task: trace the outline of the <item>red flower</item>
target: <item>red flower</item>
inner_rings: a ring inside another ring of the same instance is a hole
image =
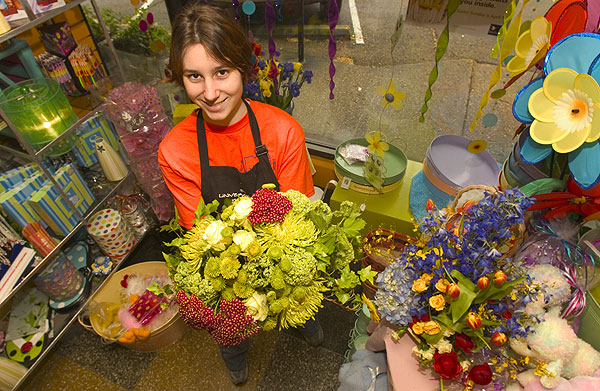
[[[257,56],[257,57],[261,55],[261,45],[257,43],[253,42],[252,43],[253,51],[255,56]]]
[[[434,354],[434,360],[433,367],[435,372],[439,374],[441,378],[446,380],[453,379],[459,377],[462,372],[462,368],[458,360],[457,354],[454,352],[440,354],[438,353]]]
[[[29,352],[32,348],[33,347],[33,343],[29,341],[25,343],[21,346],[21,353],[25,353]]]
[[[512,318],[512,314],[509,312],[511,311],[505,310],[502,314],[501,316],[505,319],[507,319],[507,320]]]
[[[423,314],[421,317],[421,321],[423,322],[427,322],[430,321],[430,316],[426,314]]]
[[[463,351],[468,354],[470,354],[472,349],[475,348],[475,344],[473,342],[470,337],[462,333],[459,333],[455,334],[455,346]]]
[[[468,378],[478,385],[486,385],[490,383],[492,379],[492,371],[490,367],[487,363],[483,363],[485,364],[477,365],[473,366],[468,374]]]

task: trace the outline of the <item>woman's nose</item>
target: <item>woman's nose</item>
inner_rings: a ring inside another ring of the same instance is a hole
[[[218,98],[219,94],[218,83],[212,80],[206,80],[205,83],[204,96],[205,100],[210,101],[216,100]]]

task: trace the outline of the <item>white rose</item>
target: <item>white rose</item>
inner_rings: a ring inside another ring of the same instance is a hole
[[[232,238],[234,243],[238,245],[240,248],[242,252],[244,252],[254,239],[255,234],[253,233],[255,232],[251,232],[244,230],[239,230],[234,233]]]
[[[239,222],[243,221],[249,215],[252,210],[252,200],[249,198],[243,198],[238,201],[233,210],[233,212],[230,218]]]
[[[223,221],[217,220],[219,221],[214,221],[209,224],[205,230],[202,238],[212,246],[216,246],[221,242],[222,238],[221,231],[228,226]]]
[[[244,301],[243,302],[247,308],[247,314],[252,316],[255,321],[264,321],[268,314],[267,296],[256,292],[254,292],[252,296]]]
[[[447,353],[452,351],[453,347],[451,343],[447,340],[443,338],[438,342],[438,343],[434,345],[439,353]]]

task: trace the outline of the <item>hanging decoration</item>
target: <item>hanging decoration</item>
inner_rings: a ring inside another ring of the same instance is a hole
[[[438,63],[445,54],[449,40],[449,27],[450,19],[457,9],[461,2],[460,0],[449,0],[447,7],[447,11],[446,25],[440,36],[436,47],[435,64],[430,74],[428,81],[428,87],[425,96],[424,103],[421,110],[421,116],[419,120],[420,122],[424,122],[424,116],[428,109],[427,102],[432,98],[432,92],[431,88],[437,79],[438,77]]]
[[[335,86],[333,79],[336,69],[333,60],[335,56],[337,50],[334,35],[334,31],[338,21],[339,15],[339,10],[338,5],[336,0],[330,0],[329,4],[328,15],[328,21],[330,29],[329,48],[329,52],[330,64],[329,68],[330,82],[330,95],[329,99],[333,101],[334,97],[333,90]]]
[[[490,93],[493,87],[500,81],[502,74],[502,65],[505,59],[512,53],[517,41],[520,29],[523,12],[525,7],[529,0],[523,0],[521,8],[519,12],[509,26],[505,37],[500,49],[498,65],[493,72],[488,83],[488,89],[484,94],[480,102],[480,106],[470,127],[471,133],[477,125],[477,121],[483,116],[483,110],[489,101]]]
[[[241,18],[239,11],[240,6],[239,5],[239,1],[237,0],[232,0],[232,4],[234,9],[234,18],[239,22]]]
[[[518,0],[512,0],[505,12],[504,18],[504,22],[499,31],[497,36],[497,40],[495,45],[492,49],[490,56],[492,58],[496,58],[498,55],[500,50],[500,46],[505,36],[507,31],[507,27],[511,22],[515,12]]]

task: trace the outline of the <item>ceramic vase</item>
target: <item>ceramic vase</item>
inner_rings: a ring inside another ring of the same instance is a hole
[[[128,168],[118,153],[101,137],[96,137],[94,141],[99,163],[106,178],[110,181],[118,181],[123,179],[128,173]]]

